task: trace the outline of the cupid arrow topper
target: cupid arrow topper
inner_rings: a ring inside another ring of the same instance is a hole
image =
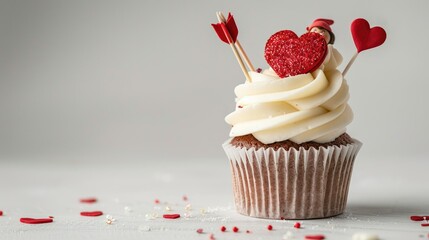
[[[381,45],[385,42],[387,35],[385,31],[381,26],[377,26],[370,28],[368,21],[362,18],[359,18],[354,20],[351,24],[351,32],[355,46],[356,46],[357,51],[347,65],[343,72],[343,76],[345,76],[351,66],[360,52],[373,48],[377,47]]]
[[[215,24],[211,24],[220,39],[224,42],[230,45],[233,52],[248,82],[251,82],[251,78],[246,67],[243,62],[242,57],[243,57],[246,64],[250,71],[255,71],[253,66],[248,57],[237,38],[238,34],[238,28],[235,22],[234,18],[230,12],[228,16],[227,20],[221,12],[217,12],[217,16],[219,23]]]

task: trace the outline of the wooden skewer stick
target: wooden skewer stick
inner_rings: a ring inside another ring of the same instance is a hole
[[[352,64],[353,64],[359,53],[357,52],[356,52],[351,59],[345,68],[342,74],[343,76],[344,77],[350,68]]]
[[[247,55],[245,51],[243,49],[238,39],[237,39],[235,43],[236,46],[240,53],[244,58],[245,62],[250,70],[253,71],[255,71],[254,67]],[[222,12],[218,12],[220,13],[220,17],[222,22],[226,23],[226,19],[223,14]]]
[[[221,23],[224,31],[225,36],[226,36],[235,56],[248,82],[252,82],[249,74],[234,44],[232,41],[232,38],[229,33],[227,29],[225,23],[224,25],[221,19],[220,12],[216,12],[219,23]]]

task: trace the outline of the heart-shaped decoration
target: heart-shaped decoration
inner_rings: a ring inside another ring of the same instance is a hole
[[[317,33],[310,32],[306,33],[299,37],[292,31],[288,30],[282,30],[271,36],[268,40],[265,47],[265,58],[270,66],[277,74],[281,78],[303,74],[316,70],[322,63],[327,53],[327,44],[323,36]]]
[[[383,28],[378,26],[371,28],[369,24],[365,19],[360,18],[353,21],[351,25],[351,31],[354,43],[357,49],[358,53],[362,51],[382,45],[386,39],[386,33]]]

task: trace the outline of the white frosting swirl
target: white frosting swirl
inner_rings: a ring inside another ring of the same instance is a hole
[[[253,82],[238,85],[235,90],[237,106],[235,111],[224,118],[228,124],[233,125],[229,136],[233,137],[251,134],[260,141],[265,144],[287,140],[293,141],[297,143],[312,141],[323,143],[332,141],[346,131],[346,127],[352,120],[353,114],[347,102],[349,98],[348,86],[341,73],[336,69],[343,59],[333,46],[328,44],[328,53],[322,65],[315,72],[283,78],[279,78],[272,69],[265,70],[263,73],[249,72]]]

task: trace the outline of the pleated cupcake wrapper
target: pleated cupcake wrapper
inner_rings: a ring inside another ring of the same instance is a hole
[[[235,147],[230,144],[230,139],[222,145],[230,161],[231,166],[234,197],[237,211],[244,215],[261,218],[280,219],[302,219],[321,218],[333,216],[340,214],[344,211],[346,205],[349,186],[354,160],[362,144],[356,140],[351,144],[338,147],[337,146],[303,149],[291,149],[287,151],[283,149],[274,150],[273,148],[248,149]]]

